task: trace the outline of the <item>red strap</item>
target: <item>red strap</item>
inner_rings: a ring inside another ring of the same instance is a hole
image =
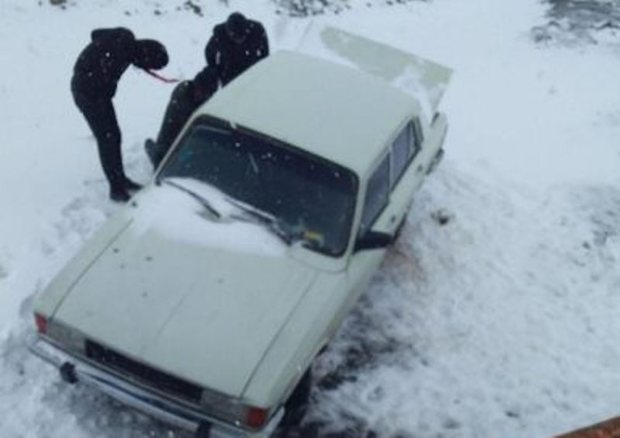
[[[165,83],[176,83],[180,81],[179,79],[170,78],[166,78],[156,73],[151,70],[144,69],[143,71],[144,71],[148,74]]]

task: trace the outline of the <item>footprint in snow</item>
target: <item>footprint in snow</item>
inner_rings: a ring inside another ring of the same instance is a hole
[[[441,226],[444,226],[451,222],[454,218],[454,216],[449,212],[443,209],[439,209],[431,213],[431,217],[435,222]]]

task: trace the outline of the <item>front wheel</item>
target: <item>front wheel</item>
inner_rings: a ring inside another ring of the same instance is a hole
[[[202,422],[204,423],[200,423],[194,435],[194,438],[209,438],[211,435],[211,425],[210,423]]]
[[[283,427],[291,427],[300,424],[307,411],[311,389],[312,377],[311,368],[308,368],[293,392],[284,405],[285,411],[284,416],[280,424]]]

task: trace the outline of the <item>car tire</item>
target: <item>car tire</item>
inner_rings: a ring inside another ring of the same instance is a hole
[[[74,384],[78,382],[77,374],[76,373],[75,366],[71,363],[65,361],[59,369],[60,376],[63,381],[70,384]]]
[[[211,424],[206,422],[201,422],[203,423],[200,423],[196,431],[195,430],[194,438],[209,438],[211,434]]]
[[[309,367],[284,405],[285,411],[283,418],[280,423],[280,426],[285,428],[299,425],[303,419],[307,410],[311,391],[312,377],[311,369]]]

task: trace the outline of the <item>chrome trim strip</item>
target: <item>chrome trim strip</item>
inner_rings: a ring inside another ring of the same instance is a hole
[[[86,363],[66,353],[43,337],[37,337],[28,342],[28,348],[35,355],[44,361],[58,368],[68,362],[74,365],[78,381],[93,387],[124,404],[132,407],[162,421],[187,430],[195,431],[201,421],[212,424],[211,437],[268,437],[272,435],[283,415],[283,409],[279,409],[264,429],[258,432],[250,432],[224,423],[201,412],[173,402],[156,394],[134,385],[113,375]]]

